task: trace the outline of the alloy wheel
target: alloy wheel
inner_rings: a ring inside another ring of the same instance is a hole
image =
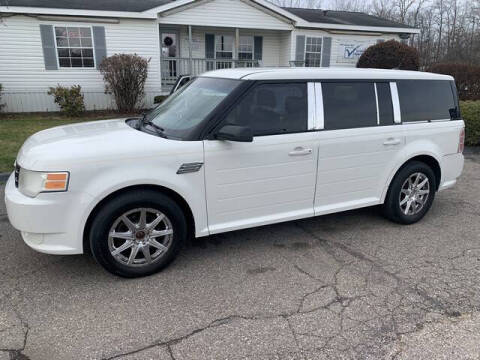
[[[399,196],[399,202],[400,208],[404,215],[415,215],[421,211],[427,202],[430,191],[430,185],[428,177],[423,172],[415,172],[408,177],[403,184]]]
[[[172,224],[166,215],[156,209],[148,208],[136,208],[123,214],[115,220],[109,231],[108,240],[108,246],[111,254],[115,260],[124,265],[132,267],[136,267],[147,266],[160,260],[166,254],[172,243],[173,235],[173,229]]]

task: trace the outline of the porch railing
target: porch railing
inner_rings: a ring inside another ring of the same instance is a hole
[[[162,86],[167,88],[174,85],[177,78],[182,75],[190,75],[194,76],[199,75],[207,71],[222,69],[234,68],[257,67],[260,65],[259,60],[246,60],[224,59],[186,58],[161,58],[161,76]]]
[[[293,60],[289,61],[290,68],[291,67],[305,67],[305,61],[296,60]]]

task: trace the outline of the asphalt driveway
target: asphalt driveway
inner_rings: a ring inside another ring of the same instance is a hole
[[[187,245],[179,258],[166,271],[147,278],[128,280],[115,277],[107,273],[89,256],[60,257],[40,254],[29,249],[8,222],[2,200],[0,209],[0,359],[88,359],[92,358],[155,359],[479,359],[480,353],[480,155],[468,154],[464,174],[455,188],[438,194],[432,209],[422,222],[409,226],[396,225],[378,216],[376,209],[372,208],[213,236]]]

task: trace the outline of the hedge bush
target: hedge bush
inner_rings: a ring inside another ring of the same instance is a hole
[[[426,71],[437,73],[450,75],[454,77],[455,79],[459,97],[462,100],[480,100],[480,66],[476,65],[442,63],[431,65]]]
[[[65,113],[69,116],[76,117],[80,115],[85,111],[84,98],[83,94],[81,92],[81,85],[76,85],[69,87],[64,87],[58,84],[57,87],[50,87],[48,94],[54,96],[54,102],[59,105],[61,111]]]
[[[379,43],[375,45],[368,47],[360,57],[357,63],[357,68],[372,68],[391,69],[414,70],[418,70],[419,66],[419,56],[416,49],[407,45],[394,40],[391,40]]]
[[[105,92],[113,94],[118,110],[124,113],[131,113],[143,106],[142,101],[145,93],[144,88],[148,73],[148,66],[150,59],[146,59],[134,54],[116,54],[106,58],[102,62],[99,67],[105,82]]]
[[[154,97],[154,104],[160,104],[168,98],[168,95],[158,95]]]
[[[472,146],[480,146],[480,101],[460,101],[461,114],[465,122],[465,134],[466,136],[465,141],[465,145]]]

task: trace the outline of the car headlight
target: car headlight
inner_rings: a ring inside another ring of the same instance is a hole
[[[18,188],[20,192],[29,197],[35,197],[42,192],[60,192],[67,191],[68,187],[69,176],[69,172],[44,172],[27,170],[20,167],[18,177]]]

